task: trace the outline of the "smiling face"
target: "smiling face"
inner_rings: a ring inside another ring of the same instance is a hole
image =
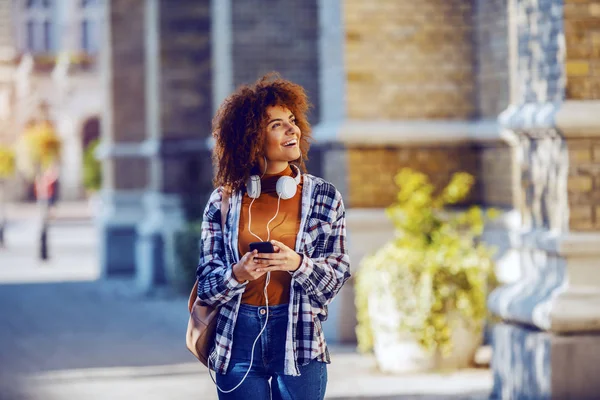
[[[267,169],[266,173],[270,174],[282,172],[288,166],[289,162],[296,160],[301,157],[300,146],[301,131],[297,125],[295,117],[290,110],[283,106],[272,106],[267,108],[268,120],[266,127],[264,153],[268,161]],[[260,160],[260,166],[262,171],[264,171],[264,161]]]

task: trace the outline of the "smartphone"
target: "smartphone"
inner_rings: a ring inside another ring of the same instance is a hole
[[[253,242],[249,244],[250,251],[252,251],[257,250],[259,254],[260,253],[274,253],[274,249],[272,244],[269,242]]]

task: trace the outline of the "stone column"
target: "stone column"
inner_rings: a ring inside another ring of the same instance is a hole
[[[136,271],[136,256],[137,226],[144,219],[145,215],[142,203],[143,196],[150,184],[149,161],[144,154],[143,144],[147,134],[147,111],[145,105],[146,92],[145,49],[145,2],[136,0],[105,1],[106,28],[102,56],[102,78],[106,91],[106,103],[102,117],[101,129],[102,145],[98,155],[103,159],[102,215],[100,216],[101,238],[100,256],[102,276],[109,277],[120,275],[134,275]]]
[[[211,94],[209,1],[185,0],[174,5],[168,0],[116,0],[108,3],[108,43],[105,47],[105,81],[109,88],[108,101],[103,123],[103,148],[100,152],[106,159],[104,165],[105,178],[104,187],[105,214],[103,218],[103,269],[105,276],[121,273],[135,274],[138,290],[145,292],[164,284],[177,273],[174,249],[174,234],[183,227],[186,221],[199,219],[211,188],[212,170],[206,139],[210,134],[210,123],[212,111]]]
[[[177,2],[176,7],[169,0],[146,0],[146,115],[148,137],[145,144],[150,158],[147,171],[151,181],[143,200],[147,218],[138,226],[137,256],[138,264],[137,273],[138,285],[143,291],[165,283],[178,274],[174,246],[175,233],[181,229],[187,221],[199,221],[205,204],[212,188],[212,170],[210,152],[207,146],[207,139],[210,135],[212,111],[210,24],[210,0],[186,0]]]
[[[494,347],[493,366],[495,381],[494,398],[579,399],[597,398],[600,388],[597,372],[600,354],[600,273],[598,267],[600,256],[600,210],[597,205],[600,200],[600,117],[600,78],[592,71],[600,58],[598,38],[589,27],[600,25],[599,5],[594,1],[531,0],[511,0],[510,7],[512,98],[512,105],[500,116],[500,122],[517,138],[516,154],[521,174],[516,187],[521,218],[521,231],[514,243],[520,254],[521,276],[519,282],[499,288],[490,296],[489,307],[503,321],[494,328],[493,343]]]

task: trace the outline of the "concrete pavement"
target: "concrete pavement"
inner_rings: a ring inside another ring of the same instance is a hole
[[[128,279],[97,281],[96,231],[89,220],[68,218],[56,221],[51,227],[51,262],[43,264],[37,262],[31,237],[35,227],[24,212],[22,217],[15,221],[7,233],[8,248],[0,251],[0,399],[13,400],[62,399],[142,399],[146,400],[180,398],[217,399],[215,388],[204,367],[197,363],[185,348],[184,335],[187,322],[186,299],[164,293],[148,296],[135,293],[133,283]],[[492,388],[489,370],[475,369],[449,374],[419,374],[392,376],[379,373],[372,357],[357,354],[352,346],[333,346],[327,399],[485,399]]]

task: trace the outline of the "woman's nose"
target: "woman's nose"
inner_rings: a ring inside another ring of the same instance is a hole
[[[295,132],[294,125],[292,123],[288,122],[287,121],[285,126],[286,128],[286,134],[294,134]]]

